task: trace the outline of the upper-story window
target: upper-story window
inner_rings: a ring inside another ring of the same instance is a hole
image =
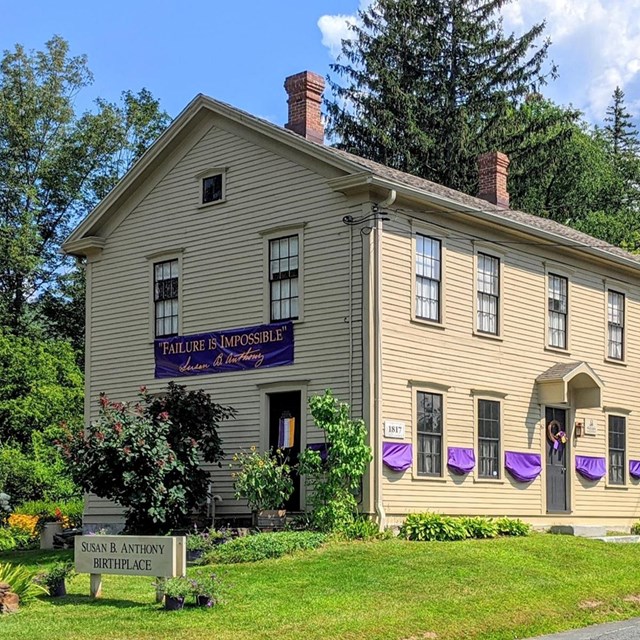
[[[440,322],[441,318],[441,241],[421,234],[416,234],[416,316],[420,318]]]
[[[624,326],[625,304],[625,298],[624,294],[609,290],[608,293],[608,357],[617,360],[624,360]]]
[[[548,345],[552,347],[563,349],[567,349],[567,330],[568,308],[568,278],[553,274],[549,274],[548,279]]]
[[[218,173],[218,174],[207,176],[202,179],[202,204],[212,203],[223,199],[223,173]]]
[[[478,252],[477,257],[477,332],[498,335],[499,331],[500,281],[500,258]]]
[[[443,396],[439,394],[421,392],[417,392],[417,441],[418,449],[417,454],[418,474],[438,477],[442,475],[442,460],[443,418]]]
[[[271,321],[279,321],[299,318],[299,236],[296,234],[288,236],[269,240],[269,268],[270,302],[270,315]]]
[[[155,337],[164,337],[178,335],[179,301],[179,259],[172,259],[154,264],[154,295],[155,317]]]

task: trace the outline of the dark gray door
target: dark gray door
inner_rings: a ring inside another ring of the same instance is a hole
[[[546,466],[546,484],[547,512],[569,512],[567,481],[568,437],[566,444],[558,443],[557,449],[548,434],[550,430],[554,435],[559,431],[566,431],[566,409],[546,408],[545,415]],[[549,424],[554,421],[558,423],[549,429]]]

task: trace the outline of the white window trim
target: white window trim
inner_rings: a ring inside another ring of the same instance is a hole
[[[447,289],[446,276],[446,256],[447,250],[445,240],[447,236],[442,230],[427,224],[417,221],[411,220],[411,321],[419,324],[445,330],[447,322],[447,314],[446,293]],[[416,263],[417,257],[417,235],[421,235],[440,242],[440,284],[439,317],[438,321],[432,320],[418,316],[416,312],[416,303],[417,289],[416,285],[417,275]]]
[[[571,325],[572,314],[571,309],[573,294],[572,278],[574,271],[560,265],[556,265],[551,263],[543,262],[544,270],[544,333],[543,340],[544,350],[555,353],[567,356],[571,355],[572,334]],[[566,326],[566,348],[556,347],[549,344],[549,275],[559,276],[567,279],[567,303]]]
[[[148,278],[147,285],[149,300],[149,320],[148,324],[149,340],[152,344],[156,340],[155,329],[155,297],[154,293],[155,277],[154,267],[156,263],[174,260],[178,260],[178,336],[184,335],[183,328],[183,258],[184,248],[177,249],[162,250],[145,255],[148,264],[147,269]]]
[[[294,235],[298,235],[299,266],[298,271],[298,318],[293,320],[283,320],[299,324],[304,321],[304,274],[305,270],[304,253],[304,230],[306,223],[284,226],[260,231],[259,234],[263,240],[263,317],[265,325],[271,323],[271,295],[269,275],[270,273],[270,264],[269,259],[270,241],[279,238]]]
[[[227,166],[219,166],[217,167],[210,167],[196,174],[195,179],[198,184],[196,206],[199,209],[205,209],[226,202],[227,194],[226,190],[227,172]],[[222,175],[222,183],[221,187],[222,195],[220,199],[205,203],[202,202],[203,194],[203,180],[208,177],[212,177],[216,175]]]
[[[629,467],[629,411],[622,409],[618,410],[613,408],[608,408],[609,410],[605,412],[605,459],[606,463],[605,488],[613,490],[628,490],[630,478]],[[624,484],[612,484],[609,479],[609,416],[622,417],[625,421],[625,433],[624,450],[625,454],[624,467]]]
[[[629,296],[628,289],[623,286],[618,286],[617,283],[605,280],[604,283],[604,361],[618,366],[627,367],[628,338],[628,326]],[[608,311],[608,300],[610,291],[624,296],[624,316],[622,354],[622,359],[617,359],[609,357],[609,334]]]
[[[442,483],[447,482],[447,394],[450,387],[442,384],[423,381],[411,380],[410,384],[412,415],[411,441],[412,445],[412,479],[421,482],[429,482]],[[442,432],[441,445],[442,449],[441,460],[441,476],[436,476],[422,475],[418,473],[418,452],[417,411],[418,407],[417,398],[419,392],[442,395]]]
[[[480,390],[475,394],[472,389],[471,395],[473,399],[473,434],[474,442],[473,447],[475,454],[476,462],[473,472],[473,479],[474,483],[501,484],[506,484],[504,464],[504,436],[505,432],[504,423],[504,400],[506,393]],[[479,430],[478,426],[479,416],[479,400],[493,401],[499,403],[500,417],[500,435],[498,451],[498,461],[499,477],[495,478],[484,477],[479,475],[480,460],[479,441]]]
[[[482,242],[472,241],[473,247],[473,274],[472,295],[473,299],[472,310],[472,335],[490,340],[500,341],[504,341],[504,299],[505,295],[504,283],[505,261],[505,253],[497,250],[492,246],[488,246]],[[498,331],[496,334],[478,331],[478,252],[499,260],[499,272],[498,285],[499,289],[498,310]]]

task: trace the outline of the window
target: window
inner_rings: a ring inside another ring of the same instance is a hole
[[[548,345],[552,347],[563,349],[567,349],[567,327],[568,305],[568,278],[552,274],[549,274],[548,279]]]
[[[608,419],[608,438],[609,460],[609,483],[617,485],[625,485],[625,461],[626,421],[625,417],[611,415]]]
[[[420,234],[416,234],[416,316],[420,318],[440,322],[441,276],[441,241]]]
[[[617,360],[624,360],[624,328],[625,298],[624,294],[609,290],[608,293],[608,357]]]
[[[178,302],[179,290],[178,259],[154,263],[154,292],[155,314],[155,337],[164,337],[178,335]]]
[[[423,392],[417,392],[417,452],[418,474],[430,476],[442,476],[442,471],[443,403],[443,395]]]
[[[484,333],[498,335],[499,329],[500,259],[483,253],[477,253],[477,331]]]
[[[223,174],[215,174],[217,175],[208,176],[202,179],[202,205],[220,200],[223,198]]]
[[[478,400],[478,445],[479,459],[478,476],[484,478],[500,478],[500,467],[499,463],[500,451],[500,401],[481,400]]]
[[[298,289],[299,281],[299,238],[297,234],[269,240],[270,315],[271,321],[280,321],[290,319],[297,319],[299,315],[299,293]]]

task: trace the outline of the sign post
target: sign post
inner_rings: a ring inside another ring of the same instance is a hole
[[[163,594],[162,584],[165,578],[186,575],[186,537],[150,536],[95,536],[76,536],[75,541],[75,566],[77,573],[90,573],[90,592],[92,597],[99,598],[102,592],[102,574],[138,575],[154,577],[157,581],[156,597],[161,601]]]

